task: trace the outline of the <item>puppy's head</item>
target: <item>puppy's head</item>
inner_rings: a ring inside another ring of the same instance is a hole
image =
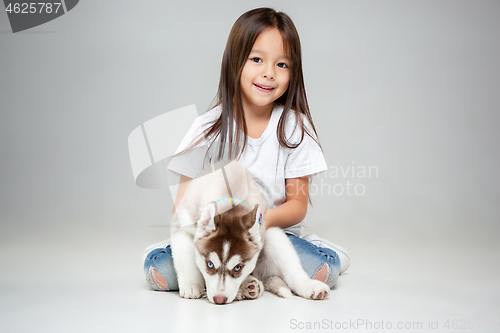
[[[217,215],[217,206],[215,202],[207,205],[204,209],[197,227],[195,238],[195,249],[196,263],[204,277],[207,290],[207,297],[212,303],[223,304],[233,302],[244,279],[254,270],[258,256],[262,248],[262,239],[260,231],[260,212],[257,205],[251,210],[241,205],[237,205],[233,208]]]

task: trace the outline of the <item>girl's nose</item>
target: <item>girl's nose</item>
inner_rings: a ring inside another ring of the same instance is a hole
[[[268,79],[273,80],[275,79],[275,75],[274,71],[270,68],[266,68],[266,69],[263,73],[262,75],[263,77]]]

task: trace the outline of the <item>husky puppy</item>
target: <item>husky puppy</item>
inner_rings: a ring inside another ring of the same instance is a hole
[[[184,298],[199,298],[204,294],[206,286],[206,295],[209,301],[218,304],[225,304],[236,300],[259,298],[265,289],[283,297],[290,297],[294,293],[307,299],[325,299],[329,293],[329,287],[322,282],[309,278],[302,268],[299,258],[287,236],[282,229],[275,227],[266,230],[263,214],[267,208],[267,203],[250,174],[239,162],[233,161],[214,171],[214,166],[204,175],[192,180],[173,216],[171,224],[171,245],[173,258],[178,280],[180,296]]]

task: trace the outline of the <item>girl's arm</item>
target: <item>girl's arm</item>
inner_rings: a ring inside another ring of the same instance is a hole
[[[307,211],[309,177],[305,177],[285,179],[286,191],[286,202],[276,208],[266,210],[264,218],[266,224],[266,228],[275,227],[279,227],[283,229],[294,225],[300,222],[305,218]]]
[[[173,209],[173,212],[175,212],[176,208],[180,203],[184,194],[192,179],[193,178],[186,177],[188,176],[181,175],[177,192]]]

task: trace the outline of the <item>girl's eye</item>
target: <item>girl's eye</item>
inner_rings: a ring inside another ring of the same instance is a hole
[[[209,269],[213,269],[214,267],[214,265],[211,261],[207,261],[207,266]]]
[[[283,68],[288,68],[288,65],[284,63],[280,63],[279,62],[278,67]]]
[[[236,272],[240,271],[242,267],[240,266],[242,265],[237,265],[234,267],[234,271]]]
[[[256,57],[250,59],[253,60],[251,61],[258,63],[263,61],[259,58],[257,57]]]

